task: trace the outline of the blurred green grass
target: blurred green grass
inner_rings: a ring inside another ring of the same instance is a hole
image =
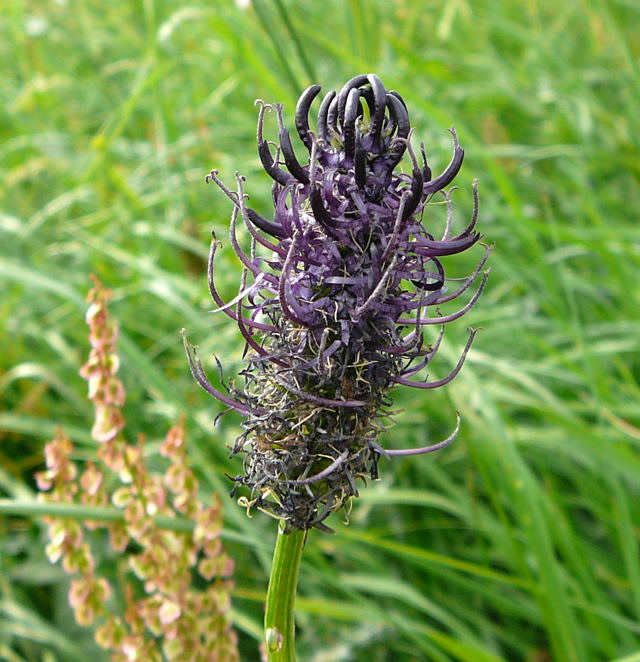
[[[386,443],[407,446],[446,436],[459,409],[465,423],[455,446],[435,456],[383,463],[381,481],[363,490],[347,529],[336,520],[337,536],[310,535],[302,567],[299,612],[301,660],[326,661],[632,662],[640,659],[640,455],[640,307],[639,150],[640,49],[632,37],[640,12],[634,1],[533,0],[488,2],[255,0],[246,8],[230,2],[7,0],[0,10],[0,314],[0,489],[7,498],[31,494],[44,443],[62,424],[78,446],[79,458],[92,454],[89,405],[78,369],[88,351],[83,317],[90,272],[116,290],[112,311],[119,321],[130,437],[144,432],[153,444],[183,410],[188,416],[193,462],[206,489],[227,493],[225,473],[239,470],[225,449],[240,427],[231,415],[212,428],[218,407],[194,387],[186,369],[178,332],[184,325],[203,352],[223,355],[229,375],[238,367],[243,346],[224,316],[209,316],[204,275],[209,231],[225,232],[229,208],[222,194],[203,185],[203,175],[215,166],[228,181],[241,170],[257,209],[268,210],[270,186],[256,159],[254,98],[284,102],[289,121],[299,91],[313,81],[334,89],[355,73],[375,71],[407,100],[417,134],[438,166],[449,160],[447,127],[454,123],[467,154],[456,197],[460,224],[471,209],[470,182],[480,178],[482,231],[496,243],[488,292],[468,317],[450,328],[441,364],[442,375],[455,360],[468,324],[483,327],[466,368],[451,387],[426,394],[398,390],[397,401],[404,409]],[[73,660],[92,654],[90,634],[76,627],[65,604],[65,577],[45,561],[39,523],[12,516],[0,521],[0,660]],[[245,660],[256,659],[255,631],[270,558],[271,521],[250,520],[228,498],[225,517],[237,566],[236,616]],[[240,269],[226,248],[217,267],[225,296],[234,296]],[[450,266],[461,273],[472,263],[457,259]],[[432,224],[443,221],[434,208]]]

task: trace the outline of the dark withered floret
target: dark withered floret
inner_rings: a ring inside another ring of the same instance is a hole
[[[208,267],[210,292],[219,309],[235,320],[246,343],[243,390],[230,386],[226,395],[210,385],[194,349],[186,343],[192,374],[205,390],[244,416],[244,430],[232,452],[244,454],[244,473],[234,479],[251,490],[242,502],[285,520],[288,529],[326,528],[322,521],[357,492],[357,479],[377,478],[379,456],[426,453],[450,443],[459,429],[440,444],[413,450],[385,450],[377,442],[391,407],[389,390],[398,383],[428,390],[447,383],[458,374],[476,332],[472,331],[457,365],[447,378],[430,382],[410,379],[429,364],[437,352],[442,333],[433,345],[423,342],[423,327],[457,320],[475,304],[485,284],[487,272],[468,303],[452,314],[441,316],[436,308],[465,292],[480,275],[488,255],[488,248],[474,271],[452,292],[446,293],[444,268],[439,258],[465,251],[482,237],[475,229],[479,201],[475,181],[473,217],[465,230],[453,237],[451,195],[443,191],[460,170],[464,153],[452,128],[453,158],[443,173],[433,179],[422,144],[420,163],[410,145],[410,125],[406,105],[398,93],[386,90],[376,74],[354,76],[338,94],[329,91],[319,107],[316,133],[310,129],[308,117],[311,104],[321,91],[315,84],[299,97],[294,126],[309,156],[300,162],[282,117],[282,105],[270,106],[258,100],[258,154],[266,172],[273,178],[274,219],[267,219],[247,206],[242,177],[237,176],[237,192],[230,191],[213,170],[206,180],[215,182],[234,203],[229,239],[244,268],[238,297],[225,304],[215,287],[214,254],[220,243],[213,237]],[[436,240],[421,223],[426,204],[438,191],[445,198],[447,219],[443,236]],[[269,143],[263,136],[264,112],[275,109],[279,127],[278,144]],[[251,252],[246,255],[235,237],[239,217],[253,238]],[[399,169],[405,152],[409,156],[410,174]]]

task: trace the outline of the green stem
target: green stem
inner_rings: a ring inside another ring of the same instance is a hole
[[[294,606],[299,569],[305,535],[304,531],[296,530],[290,533],[283,533],[283,527],[281,522],[278,530],[267,596],[265,618],[265,640],[268,656],[268,662],[295,662],[295,633]]]
[[[43,502],[24,500],[0,499],[0,515],[14,515],[28,517],[41,517],[45,516],[75,519],[79,521],[90,520],[109,522],[125,522],[124,511],[111,507],[102,507],[60,502]],[[191,532],[195,526],[193,521],[177,517],[155,516],[153,521],[158,528],[183,532]]]

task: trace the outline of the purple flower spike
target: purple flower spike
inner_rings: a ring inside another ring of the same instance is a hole
[[[237,191],[228,190],[214,170],[205,179],[216,183],[234,205],[230,234],[231,244],[244,268],[238,296],[225,303],[215,287],[214,254],[220,243],[213,237],[209,262],[209,287],[217,309],[235,320],[245,341],[244,388],[228,387],[226,395],[210,384],[195,351],[187,345],[192,374],[203,389],[245,417],[244,430],[232,452],[244,454],[244,473],[233,480],[251,492],[242,502],[286,521],[287,529],[324,528],[323,520],[357,493],[356,479],[377,478],[379,457],[428,453],[450,444],[459,431],[459,419],[454,432],[444,442],[416,449],[386,451],[377,443],[391,404],[388,391],[398,384],[427,390],[447,384],[460,372],[476,332],[472,330],[457,364],[445,378],[429,381],[422,373],[437,353],[443,333],[430,345],[423,340],[423,327],[450,322],[464,315],[477,302],[488,277],[482,270],[489,253],[488,247],[475,270],[450,292],[441,258],[463,252],[479,241],[477,184],[473,185],[474,215],[463,232],[453,236],[451,192],[444,191],[461,169],[464,153],[452,128],[453,156],[443,173],[433,177],[421,144],[421,165],[412,149],[410,121],[406,105],[397,92],[387,90],[375,73],[352,77],[337,94],[329,91],[320,104],[315,133],[309,123],[309,110],[322,89],[315,84],[302,93],[295,110],[295,127],[301,143],[296,147],[283,119],[283,107],[258,101],[258,156],[273,181],[274,217],[266,219],[250,207],[243,188],[244,177],[236,176]],[[422,217],[432,199],[440,191],[448,214],[440,240],[423,226]],[[263,137],[266,112],[274,110],[279,131],[276,145]],[[251,236],[251,251],[244,251],[235,235],[239,217]],[[452,312],[443,314],[437,307],[458,298],[471,288],[476,291]],[[399,164],[406,153],[410,172],[402,172]]]

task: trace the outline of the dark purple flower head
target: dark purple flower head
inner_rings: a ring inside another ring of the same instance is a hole
[[[423,327],[457,320],[475,304],[486,282],[486,272],[470,301],[451,314],[441,315],[437,306],[457,298],[478,279],[488,255],[488,248],[474,271],[448,294],[441,257],[459,253],[474,245],[482,236],[475,231],[479,201],[474,181],[474,210],[469,226],[454,236],[450,194],[443,191],[460,170],[464,153],[452,128],[454,154],[448,167],[433,179],[422,144],[420,163],[410,145],[410,121],[401,95],[386,90],[376,74],[354,76],[339,93],[329,92],[320,104],[315,133],[309,128],[309,109],[321,87],[314,84],[301,95],[295,113],[296,130],[309,155],[301,161],[294,151],[290,134],[283,122],[281,105],[270,106],[259,100],[258,151],[265,170],[273,179],[274,218],[268,220],[247,206],[242,177],[237,175],[237,192],[229,191],[213,170],[206,180],[215,182],[234,203],[229,239],[244,268],[238,296],[228,304],[221,300],[214,282],[214,254],[220,243],[213,237],[209,262],[209,287],[219,309],[235,320],[247,346],[243,390],[230,386],[225,396],[208,382],[194,348],[187,346],[193,376],[205,390],[245,417],[244,430],[233,451],[245,454],[244,474],[234,479],[251,490],[243,502],[285,520],[290,529],[326,528],[321,522],[356,492],[356,479],[376,478],[379,455],[427,453],[451,442],[459,428],[445,441],[426,448],[403,451],[384,450],[377,441],[390,405],[389,390],[399,383],[427,390],[450,382],[459,372],[475,334],[472,330],[459,362],[447,378],[431,382],[411,379],[432,361],[442,335],[432,345],[423,341]],[[444,234],[437,240],[421,223],[427,203],[440,191],[448,208]],[[278,144],[269,143],[262,134],[265,111],[275,109],[279,127]],[[239,216],[252,238],[251,252],[246,255],[235,236]],[[405,152],[409,156],[410,174],[399,169]]]

